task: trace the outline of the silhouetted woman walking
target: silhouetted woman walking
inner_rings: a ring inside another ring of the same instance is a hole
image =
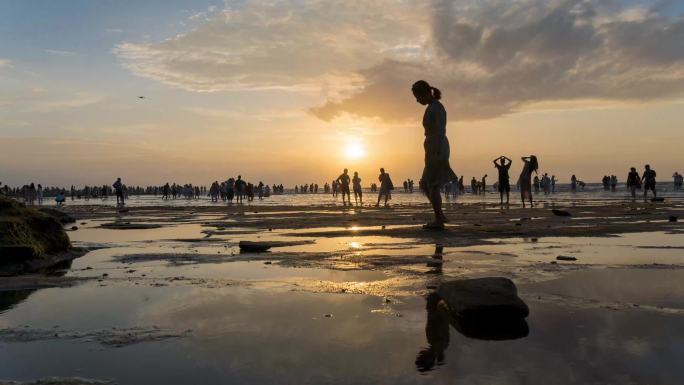
[[[420,80],[412,85],[412,91],[418,103],[427,106],[423,118],[423,124],[425,136],[424,144],[425,156],[425,164],[420,184],[432,204],[435,216],[435,221],[424,225],[424,229],[443,229],[447,219],[442,210],[440,187],[457,178],[449,163],[450,148],[446,133],[447,114],[445,108],[439,101],[441,93],[437,88],[430,86],[425,80]]]

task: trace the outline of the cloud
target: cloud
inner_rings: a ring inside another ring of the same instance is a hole
[[[250,1],[238,9],[228,9],[212,14],[212,18],[189,33],[156,43],[138,43],[124,42],[113,49],[124,67],[141,76],[154,79],[169,85],[195,91],[209,91],[258,89],[282,89],[306,91],[318,91],[322,89],[333,93],[354,87],[355,71],[375,62],[380,52],[410,45],[419,33],[407,17],[415,7],[407,3],[384,0],[369,2],[358,0],[339,2],[323,2],[314,0],[268,2]],[[399,5],[390,8],[391,3]]]
[[[76,53],[74,52],[61,50],[49,49],[45,49],[45,52],[56,56],[67,57],[71,57],[76,55]]]
[[[49,113],[62,111],[85,107],[99,103],[104,99],[102,96],[86,92],[78,92],[62,95],[57,95],[53,93],[47,93],[42,89],[33,89],[28,93],[18,94],[11,97],[4,98],[0,98],[0,112],[4,109],[15,111],[33,113]]]
[[[411,83],[424,78],[443,90],[450,118],[454,120],[487,119],[522,110],[541,103],[578,100],[647,101],[680,97],[684,88],[684,17],[668,14],[656,5],[650,7],[625,0],[436,0],[424,2],[393,0],[326,2],[311,0],[248,1],[239,7],[205,13],[209,20],[187,33],[159,42],[123,42],[114,49],[122,65],[134,73],[176,87],[199,92],[216,91],[281,89],[317,94],[323,104],[311,109],[314,115],[327,121],[347,114],[390,121],[416,120],[420,110],[410,92]]]
[[[327,103],[312,110],[318,117],[327,120],[346,113],[362,116],[377,116],[387,120],[402,120],[415,118],[414,101],[409,91],[412,81],[425,78],[443,91],[451,120],[466,120],[491,118],[518,111],[533,103],[592,99],[620,101],[642,101],[664,99],[682,96],[684,88],[684,19],[680,16],[670,17],[651,10],[621,6],[619,1],[599,0],[553,1],[530,0],[526,1],[494,1],[466,4],[456,1],[434,1],[431,43],[436,53],[430,60],[386,61],[363,71],[363,85],[357,93],[349,97]]]
[[[8,69],[13,68],[12,62],[9,60],[0,58],[0,71],[2,71],[4,69]]]
[[[258,110],[250,109],[251,110],[239,109],[239,110],[228,108],[223,109],[198,106],[189,106],[182,109],[200,116],[210,118],[225,119],[248,120],[254,120],[267,122],[306,117],[306,111],[286,109],[262,109]]]

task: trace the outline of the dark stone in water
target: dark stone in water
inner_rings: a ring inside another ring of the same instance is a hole
[[[573,215],[569,212],[564,210],[552,209],[552,213],[557,216],[568,217],[572,216]]]
[[[437,293],[447,304],[453,316],[459,319],[478,320],[505,320],[526,318],[529,314],[529,307],[518,297],[516,285],[509,279],[502,277],[488,277],[482,278],[450,281],[441,284],[437,289]]]
[[[676,216],[670,216],[669,218],[669,222],[676,222],[678,221],[678,217]]]
[[[246,252],[264,252],[269,250],[274,245],[270,242],[266,242],[244,241],[240,241],[239,246],[240,250]]]
[[[577,259],[576,257],[568,256],[557,256],[556,259],[562,261],[576,261]]]
[[[102,228],[121,230],[136,230],[153,229],[160,228],[163,226],[159,224],[149,223],[142,223],[120,222],[113,222],[109,223],[104,223],[99,226]]]

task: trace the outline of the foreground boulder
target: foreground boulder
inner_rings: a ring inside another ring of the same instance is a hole
[[[47,214],[26,206],[12,199],[0,196],[0,275],[13,275],[38,271],[73,259],[78,255],[72,252],[70,241],[60,222],[53,217]]]
[[[526,318],[529,314],[529,307],[518,297],[516,285],[509,279],[501,277],[489,277],[473,279],[457,280],[443,283],[438,287],[437,292],[441,299],[445,301],[452,315],[463,320],[478,320],[482,321],[499,320],[518,320]]]
[[[38,209],[39,211],[49,215],[54,218],[59,222],[63,224],[75,223],[75,218],[64,212],[58,209],[54,208],[47,207],[43,207]]]

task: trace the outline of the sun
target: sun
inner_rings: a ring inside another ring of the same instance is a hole
[[[345,155],[348,159],[359,159],[365,156],[365,151],[362,144],[357,142],[354,142],[347,144],[344,151]]]

